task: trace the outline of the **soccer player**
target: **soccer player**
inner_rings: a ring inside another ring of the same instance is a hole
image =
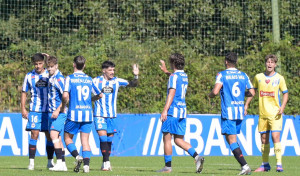
[[[282,121],[283,123],[282,115],[286,106],[288,99],[288,90],[285,81],[284,77],[275,71],[277,60],[278,60],[276,56],[271,54],[266,56],[265,60],[265,64],[266,68],[265,73],[260,73],[255,76],[253,83],[254,88],[258,89],[259,95],[259,115],[258,130],[261,135],[261,140],[262,144],[261,148],[262,156],[262,165],[254,172],[259,172],[270,171],[269,158],[270,146],[269,142],[270,132],[271,132],[274,145],[274,149],[277,162],[276,172],[283,172],[282,163],[281,159],[282,159],[281,147],[280,138],[280,133],[282,129]],[[245,107],[245,114],[247,114],[247,110],[252,97],[249,97],[246,102]],[[280,90],[283,94],[283,98],[282,105],[280,105]]]
[[[32,58],[32,63],[34,66],[34,70],[26,74],[23,85],[21,96],[21,111],[23,119],[29,119],[26,127],[26,131],[31,131],[31,136],[29,142],[29,163],[28,170],[34,170],[34,160],[36,152],[36,146],[38,137],[40,131],[45,132],[47,139],[46,148],[47,152],[48,160],[47,168],[53,168],[53,160],[54,148],[48,130],[48,112],[47,114],[48,106],[47,102],[48,86],[48,82],[49,76],[48,72],[44,67],[44,55],[41,53],[36,53]],[[31,98],[29,112],[27,111],[25,106],[27,97],[27,93],[29,90],[31,94]]]
[[[48,94],[48,103],[49,107],[48,112],[48,129],[50,132],[50,136],[54,145],[57,161],[54,167],[49,169],[55,171],[67,171],[64,154],[65,154],[64,147],[61,138],[60,133],[64,131],[63,130],[66,118],[66,114],[65,112],[61,113],[60,112],[63,90],[64,90],[64,77],[60,71],[58,69],[58,62],[57,58],[53,56],[49,56],[46,60],[47,69],[49,73]]]
[[[64,128],[64,136],[66,145],[68,150],[71,154],[76,160],[76,165],[73,172],[79,172],[80,167],[83,161],[84,165],[83,168],[83,172],[88,173],[89,171],[89,166],[91,151],[89,143],[89,135],[91,131],[92,127],[93,118],[92,109],[92,92],[97,95],[98,100],[101,96],[101,92],[97,89],[93,83],[92,78],[87,75],[83,72],[85,65],[86,59],[82,56],[76,56],[73,63],[74,73],[66,77],[64,91],[63,95],[62,106],[60,112],[64,112],[67,102],[69,102],[69,106],[67,115],[67,119]],[[80,156],[73,141],[73,136],[79,132],[80,130],[80,135],[82,147],[82,156]]]
[[[213,89],[208,96],[213,99],[220,91],[221,103],[221,122],[222,134],[225,135],[227,141],[234,156],[241,166],[241,171],[238,175],[247,175],[251,174],[251,170],[247,163],[237,142],[237,134],[239,134],[244,116],[244,102],[245,94],[248,96],[254,96],[255,92],[251,83],[246,73],[236,69],[237,59],[237,54],[232,52],[228,52],[225,57],[225,62],[226,70],[219,72],[216,77],[216,81],[215,85]],[[246,94],[246,89],[250,90]]]
[[[188,84],[188,75],[184,72],[185,60],[184,56],[178,53],[174,53],[169,57],[169,61],[171,68],[174,72],[172,74],[166,69],[165,62],[161,60],[161,66],[162,71],[166,73],[169,77],[166,102],[160,118],[162,122],[162,128],[164,147],[164,154],[165,166],[161,169],[156,172],[163,172],[167,173],[172,172],[171,162],[172,160],[172,146],[171,141],[173,135],[175,144],[180,147],[186,151],[195,159],[196,165],[196,172],[201,173],[203,169],[204,158],[200,156],[190,144],[184,141],[184,137],[186,129],[186,114],[187,114],[185,97]]]
[[[97,88],[103,93],[103,97],[99,100],[95,101],[94,114],[94,120],[95,128],[99,136],[100,142],[100,146],[101,152],[103,156],[103,161],[101,169],[103,171],[112,171],[111,166],[109,158],[111,151],[112,142],[114,134],[117,132],[117,128],[115,122],[117,115],[117,106],[116,108],[118,91],[120,86],[135,87],[138,85],[138,78],[139,70],[136,64],[133,65],[133,69],[134,79],[129,82],[127,80],[115,77],[114,75],[115,71],[115,64],[110,61],[104,61],[102,64],[102,69],[103,75],[97,77],[93,79],[93,81]]]

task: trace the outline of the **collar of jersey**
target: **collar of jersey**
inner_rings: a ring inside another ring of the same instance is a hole
[[[48,73],[48,70],[44,68],[45,71],[43,73],[39,74],[37,73],[35,69],[34,68],[32,72],[35,74],[39,75],[43,75]]]
[[[265,72],[264,75],[268,78],[270,78],[276,75],[277,73],[276,71],[275,74],[271,76],[267,76]]]
[[[58,75],[59,71],[60,72],[58,68],[56,71],[51,77],[56,77],[54,76]]]
[[[237,70],[237,68],[227,68],[229,69],[225,69],[228,70]]]
[[[82,71],[77,71],[73,73],[84,74],[84,72]]]
[[[184,72],[184,70],[177,70],[173,73],[180,72]]]

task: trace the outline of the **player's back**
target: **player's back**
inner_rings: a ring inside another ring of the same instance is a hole
[[[243,119],[244,107],[244,101],[246,88],[247,89],[253,88],[253,87],[248,77],[245,73],[238,70],[234,68],[230,68],[223,71],[218,74],[217,79],[217,83],[219,80],[222,85],[223,85],[220,92],[221,100],[222,118],[233,120]]]
[[[93,87],[92,78],[82,72],[75,72],[74,74],[70,75],[66,78],[65,89],[64,91],[68,91],[69,93],[69,105],[68,116],[67,116],[71,121],[82,122],[89,122],[93,120],[92,111],[92,105],[91,94]]]
[[[187,112],[186,107],[186,103],[185,98],[186,92],[188,85],[188,77],[186,73],[182,70],[177,70],[170,76],[168,86],[168,95],[170,89],[176,89],[175,95],[173,99],[173,101],[169,109],[168,114],[174,117],[182,118],[186,118],[186,114]]]

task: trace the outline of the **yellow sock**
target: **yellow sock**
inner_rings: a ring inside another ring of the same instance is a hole
[[[262,144],[261,148],[262,156],[263,163],[268,163],[269,161],[269,156],[270,148],[270,144],[269,143],[267,144]]]
[[[274,143],[274,150],[276,158],[277,164],[277,165],[281,165],[282,161],[281,163],[282,158],[281,145],[280,141],[279,143]]]

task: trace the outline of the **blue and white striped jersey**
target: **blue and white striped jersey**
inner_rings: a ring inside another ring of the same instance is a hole
[[[78,71],[73,73],[73,74],[66,77],[64,91],[69,92],[69,106],[67,118],[72,121],[79,122],[89,122],[93,121],[92,106],[92,93],[97,95],[101,93],[99,89],[94,85],[91,77],[80,71]]]
[[[222,84],[222,87],[220,91],[221,103],[221,118],[232,120],[241,120],[245,117],[243,117],[244,111],[244,101],[246,88],[247,89],[253,88],[253,85],[251,83],[249,78],[246,73],[240,71],[235,68],[230,68],[223,71],[219,72],[217,76],[216,77],[216,83],[218,83]]]
[[[95,78],[94,77],[93,81],[97,88],[103,93],[103,97],[95,102],[94,112],[94,116],[107,117],[117,117],[117,97],[118,91],[120,86],[126,86],[130,83],[127,80],[115,77],[110,80],[106,80],[103,76],[99,76]]]
[[[58,108],[62,101],[62,96],[64,88],[64,77],[60,71],[58,70],[49,78],[48,89],[48,105],[49,107],[48,112],[53,112]]]
[[[169,90],[172,89],[176,89],[175,95],[172,103],[168,111],[168,115],[172,116],[176,118],[186,118],[187,111],[185,97],[188,85],[188,77],[186,73],[182,70],[177,70],[172,74],[170,75],[168,84],[167,97],[169,94]]]
[[[47,112],[48,108],[48,102],[47,98],[48,90],[48,84],[49,74],[46,68],[42,74],[35,73],[37,72],[34,70],[26,74],[23,84],[22,92],[26,92],[30,90],[31,96],[30,107],[30,111],[37,112]]]

